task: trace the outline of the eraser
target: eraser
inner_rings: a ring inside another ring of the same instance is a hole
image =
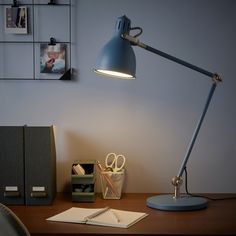
[[[73,165],[73,168],[72,166],[74,172],[76,173],[74,174],[81,175],[85,175],[85,171],[81,165],[79,164],[75,165]]]

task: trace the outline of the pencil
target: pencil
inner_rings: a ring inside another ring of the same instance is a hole
[[[91,219],[109,210],[111,208],[107,207],[104,207],[106,208],[103,208],[100,210],[86,217],[87,220]]]
[[[119,224],[120,220],[116,213],[112,210],[110,212],[113,214],[111,215],[115,217],[113,217],[116,221],[117,222],[118,222]]]
[[[118,193],[116,188],[114,186],[110,177],[105,174],[102,174],[104,177],[108,185],[112,190],[113,192],[116,196],[117,197],[119,197],[119,193]],[[99,161],[96,162],[98,167],[101,172],[103,171],[103,169]]]

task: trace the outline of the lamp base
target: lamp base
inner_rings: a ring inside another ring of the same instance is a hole
[[[201,197],[196,197],[188,195],[182,195],[178,198],[174,198],[173,195],[157,195],[159,196],[154,196],[147,199],[146,203],[148,207],[166,211],[183,211],[198,210],[203,209],[207,207],[208,203],[206,199]]]

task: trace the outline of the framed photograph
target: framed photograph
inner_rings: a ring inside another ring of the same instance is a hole
[[[4,16],[5,14],[5,31],[6,33],[21,34],[27,34],[28,32],[27,24],[28,26],[27,19],[27,7],[23,6],[17,7],[6,6],[8,7],[5,7]]]
[[[64,74],[66,70],[66,60],[65,62],[66,54],[66,44],[56,43],[58,44],[52,45],[51,45],[43,43],[44,44],[40,44],[40,73],[49,73],[60,74]]]

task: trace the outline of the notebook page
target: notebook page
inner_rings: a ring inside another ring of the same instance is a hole
[[[81,208],[73,207],[63,212],[53,216],[47,219],[47,220],[52,221],[62,222],[79,223],[84,223],[86,222],[86,218],[91,215],[100,210],[102,209],[100,208],[91,208],[93,209],[87,208]]]
[[[87,223],[90,224],[98,225],[116,227],[127,228],[134,224],[142,219],[148,215],[145,213],[140,212],[126,211],[114,209],[109,209],[109,210],[100,215],[97,216],[89,220]]]

